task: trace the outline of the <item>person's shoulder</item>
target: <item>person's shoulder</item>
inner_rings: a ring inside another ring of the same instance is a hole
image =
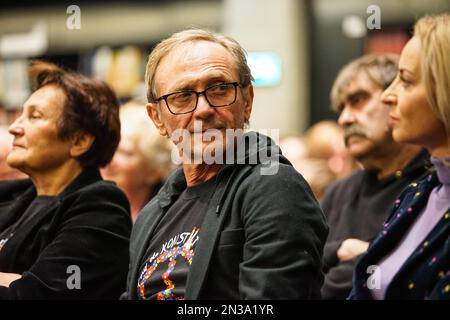
[[[419,196],[428,197],[429,194],[434,187],[439,184],[439,181],[436,172],[433,170],[431,170],[417,180],[410,181],[404,188],[397,198],[399,200],[401,200],[401,206],[407,205]]]
[[[115,215],[122,216],[124,215],[128,217],[130,209],[128,199],[122,190],[120,190],[114,182],[102,180],[97,180],[60,197],[61,205],[65,204],[74,207],[78,211],[95,212],[100,215],[103,212],[108,212],[109,217]]]
[[[68,194],[61,198],[57,214],[61,216],[62,221],[66,221],[72,225],[85,224],[107,230],[114,230],[115,233],[124,235],[128,237],[132,226],[129,203],[126,196],[113,182],[100,180],[89,184],[82,187],[72,193]]]
[[[260,164],[253,166],[252,170],[251,170],[248,178],[251,179],[261,181],[277,181],[281,180],[294,181],[303,179],[303,177],[292,165],[284,163],[278,162],[274,162],[270,167],[266,164]]]
[[[289,164],[279,163],[277,167],[269,169],[260,165],[254,166],[250,171],[250,172],[240,184],[238,188],[241,191],[247,191],[255,195],[270,194],[275,191],[286,190],[290,190],[291,192],[304,191],[311,192],[308,184],[301,174],[294,167]]]
[[[356,186],[360,186],[364,177],[367,173],[363,170],[359,170],[346,177],[337,180],[331,183],[325,190],[324,197],[328,194],[334,194],[349,191],[351,187]]]
[[[168,208],[172,204],[174,199],[186,186],[183,169],[180,167],[173,171],[171,175],[167,179],[156,195],[142,208],[134,225],[133,228],[137,230],[141,228],[141,227],[145,227],[154,220],[154,218],[160,214],[163,210],[163,208]]]
[[[29,187],[32,183],[33,182],[29,179],[19,179],[17,180],[6,180],[0,181],[0,190],[6,190],[4,189],[13,190],[18,190],[23,189]]]
[[[99,197],[108,199],[112,201],[117,200],[122,200],[127,197],[125,195],[120,189],[114,182],[110,181],[102,180],[97,181],[93,182],[84,186],[80,188],[76,191],[74,193],[82,194],[86,197],[90,197],[97,198]]]
[[[140,211],[135,223],[134,226],[137,229],[141,228],[142,226],[146,226],[153,221],[155,215],[159,213],[162,209],[160,205],[159,199],[158,195],[154,197]]]
[[[333,182],[333,183],[329,185],[336,188],[344,188],[355,183],[361,183],[365,176],[367,176],[367,172],[363,170],[359,170],[355,172],[346,177],[337,180]]]
[[[10,199],[13,199],[16,194],[26,191],[28,188],[32,186],[32,181],[29,179],[20,179],[18,180],[8,180],[0,181],[0,198],[2,201]]]

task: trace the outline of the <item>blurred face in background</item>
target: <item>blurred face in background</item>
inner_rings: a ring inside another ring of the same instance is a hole
[[[134,192],[142,188],[148,188],[151,184],[151,179],[154,178],[150,169],[138,147],[138,142],[139,136],[137,132],[131,128],[123,128],[121,135],[121,140],[112,160],[102,171],[102,175],[106,179],[115,181],[119,187],[127,194]]]
[[[12,135],[8,133],[8,126],[0,126],[0,180],[11,180],[15,179],[26,178],[26,175],[25,175],[16,169],[13,168],[8,165],[6,160],[8,155],[12,149],[12,145],[13,137]]]
[[[70,140],[61,140],[58,136],[58,129],[57,124],[62,115],[63,107],[66,98],[62,89],[52,85],[47,85],[34,92],[24,104],[22,114],[13,122],[9,128],[9,133],[14,136],[12,149],[7,158],[8,165],[30,175],[50,172],[62,166],[71,159],[70,150],[72,145]]]
[[[7,132],[7,128],[3,126],[0,126],[0,180],[10,179],[9,178],[11,170],[12,171],[11,167],[7,166],[6,159],[8,155],[11,150],[12,144],[12,136]]]
[[[360,71],[343,91],[342,98],[342,103],[338,110],[339,114],[338,123],[343,127],[345,143],[352,157],[359,161],[363,164],[366,159],[377,155],[383,153],[386,146],[393,143],[391,133],[391,129],[388,123],[389,115],[389,107],[381,102],[382,89],[369,78],[364,72]]]
[[[421,145],[427,148],[433,156],[434,151],[442,146],[447,147],[447,138],[443,124],[433,113],[428,102],[424,83],[421,76],[420,55],[421,45],[418,37],[413,37],[404,48],[399,63],[399,73],[389,88],[387,88],[383,95],[383,101],[391,107],[390,118],[393,128],[393,136],[395,141],[405,143],[409,143]],[[436,156],[441,156],[438,154],[434,154]]]

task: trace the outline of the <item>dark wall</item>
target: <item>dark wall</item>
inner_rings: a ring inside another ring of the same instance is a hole
[[[350,39],[343,34],[340,21],[328,21],[311,16],[311,80],[311,109],[310,124],[326,119],[337,119],[336,115],[330,108],[329,94],[335,77],[342,66],[363,54],[364,46],[364,39]]]

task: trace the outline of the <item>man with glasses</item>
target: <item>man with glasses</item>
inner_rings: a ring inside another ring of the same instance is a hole
[[[249,121],[253,100],[252,77],[242,47],[231,38],[201,30],[193,29],[177,33],[159,43],[149,56],[146,73],[148,92],[147,112],[162,136],[167,136],[177,145],[182,166],[173,173],[157,195],[142,211],[134,227],[131,243],[131,260],[127,289],[121,298],[128,299],[297,299],[319,298],[322,281],[321,264],[322,249],[327,235],[327,229],[324,217],[307,183],[281,154],[279,149],[269,137],[253,132],[244,133],[243,128]]]

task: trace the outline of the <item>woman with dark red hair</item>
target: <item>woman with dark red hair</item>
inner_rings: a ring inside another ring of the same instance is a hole
[[[113,183],[102,180],[99,170],[111,160],[120,139],[119,105],[116,97],[109,87],[102,82],[67,72],[52,64],[37,61],[30,66],[31,79],[34,85],[34,91],[24,105],[22,113],[9,128],[9,132],[14,136],[13,147],[7,158],[8,164],[28,175],[31,179],[0,182],[0,299],[117,299],[125,287],[128,264],[128,248],[131,225],[128,202],[125,196]]]

